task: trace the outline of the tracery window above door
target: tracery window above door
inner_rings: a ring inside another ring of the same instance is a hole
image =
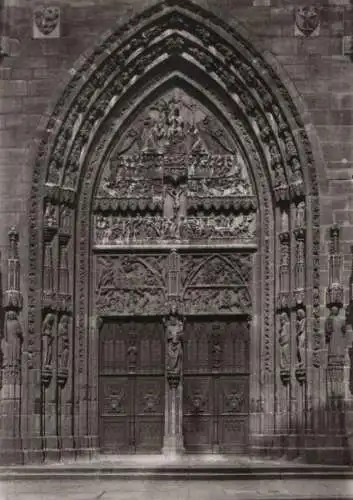
[[[239,148],[223,126],[199,103],[179,88],[168,92],[142,112],[132,125],[124,134],[117,147],[105,165],[96,194],[94,208],[95,243],[96,247],[148,244],[185,244],[254,243],[256,228],[256,201],[247,164]]]

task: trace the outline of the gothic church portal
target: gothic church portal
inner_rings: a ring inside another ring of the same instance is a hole
[[[339,405],[330,414],[332,427],[322,433],[322,408],[317,396],[322,375],[322,332],[320,304],[320,199],[317,156],[293,87],[272,59],[256,50],[241,29],[235,31],[217,17],[188,1],[172,0],[152,6],[106,37],[73,72],[48,120],[36,150],[30,203],[28,299],[23,307],[18,278],[17,234],[10,235],[9,285],[4,295],[8,332],[7,345],[13,359],[3,373],[4,404],[13,411],[14,435],[4,437],[5,448],[14,461],[30,462],[93,454],[196,453],[286,456],[321,461],[327,456],[339,461],[346,460]],[[334,309],[327,332],[341,328],[342,291],[339,284],[328,289],[328,304]],[[328,390],[335,396],[343,367],[340,343],[331,353],[332,367]],[[18,314],[25,312],[28,319],[24,337],[17,333]],[[340,239],[333,228],[333,249]],[[19,363],[21,348],[26,354]]]

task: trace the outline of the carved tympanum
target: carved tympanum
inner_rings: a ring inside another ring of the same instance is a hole
[[[221,126],[217,126],[204,108],[181,90],[174,89],[151,105],[125,135],[119,147],[124,153],[115,152],[104,170],[95,200],[96,220],[95,244],[100,245],[115,245],[174,240],[190,242],[218,240],[254,239],[256,224],[255,216],[256,202],[247,169],[247,163]]]

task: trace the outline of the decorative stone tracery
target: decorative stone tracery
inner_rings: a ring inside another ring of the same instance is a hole
[[[158,268],[158,257],[137,254],[124,260],[124,248],[143,247],[143,242],[150,247],[182,248],[183,244],[227,246],[252,252],[261,247],[261,253],[245,258],[255,264],[256,300],[250,301],[247,280],[228,287],[223,283],[203,300],[204,288],[186,279],[183,298],[192,307],[201,303],[201,313],[210,304],[220,312],[250,315],[257,314],[259,319],[252,333],[258,356],[252,359],[262,377],[260,385],[254,388],[267,419],[273,414],[275,378],[288,369],[277,362],[274,354],[279,341],[283,350],[283,334],[274,325],[275,307],[292,336],[287,319],[290,307],[312,307],[313,358],[306,361],[317,367],[317,353],[320,348],[319,315],[317,296],[319,288],[319,223],[318,183],[309,141],[292,98],[271,66],[239,35],[215,17],[195,5],[175,0],[158,4],[111,34],[74,74],[48,122],[46,135],[39,147],[34,173],[31,203],[28,349],[33,359],[33,369],[38,369],[44,354],[38,332],[44,332],[44,321],[52,314],[61,332],[58,372],[58,382],[65,373],[73,384],[75,416],[72,427],[78,448],[94,448],[97,444],[94,438],[88,443],[83,436],[96,436],[95,421],[87,417],[91,403],[96,401],[95,362],[87,363],[98,331],[88,319],[92,313],[152,311],[156,314],[166,315],[165,303],[177,297],[165,285],[167,278]],[[72,315],[74,304],[76,321],[71,323],[77,362],[73,371],[66,373],[67,336],[62,333],[62,314]],[[139,275],[139,265],[151,278],[148,307],[145,294],[133,283]],[[262,420],[260,434],[273,433],[273,422]],[[298,362],[302,365],[303,333],[298,329]],[[313,263],[311,277],[305,276],[303,265],[310,258]],[[197,260],[196,256],[187,270],[196,277]],[[290,276],[288,261],[296,264],[294,282]],[[275,247],[280,241],[280,266],[275,259]],[[105,260],[100,252],[112,250],[117,253]],[[278,267],[280,271],[279,286],[272,281]],[[34,384],[29,390],[29,405],[34,398]],[[287,227],[279,229],[281,217],[287,220]],[[91,241],[98,255],[93,263]],[[38,216],[43,222],[43,231],[38,232]],[[40,306],[36,291],[43,290]],[[251,309],[261,303],[261,312]],[[283,356],[290,364],[295,358]],[[43,275],[41,264],[43,257],[45,263]],[[44,376],[51,370],[43,367]],[[68,269],[76,269],[71,277]],[[94,271],[97,280],[90,280]]]

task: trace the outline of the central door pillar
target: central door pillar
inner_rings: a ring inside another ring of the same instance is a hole
[[[183,320],[176,312],[172,311],[170,315],[164,319],[165,330],[166,350],[165,404],[165,425],[163,449],[164,455],[171,456],[176,456],[184,453],[182,417],[183,419],[183,396],[182,392],[183,388],[182,381],[183,349]]]

